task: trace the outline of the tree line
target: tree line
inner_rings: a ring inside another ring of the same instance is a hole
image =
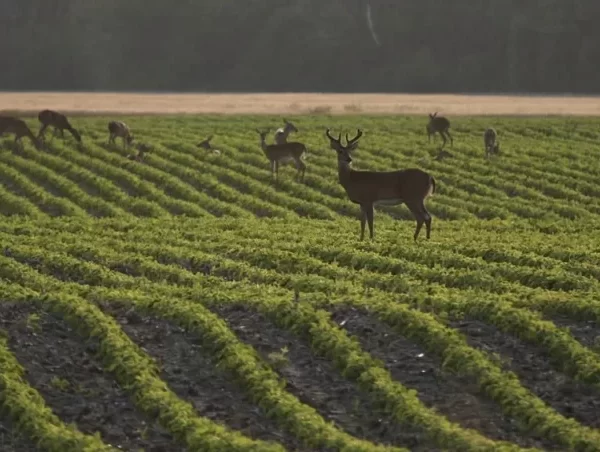
[[[425,92],[482,92],[597,93],[596,62],[600,60],[600,34],[591,0],[532,0],[527,2],[511,0],[417,0],[398,2],[387,0],[215,0],[166,2],[153,0],[4,0],[0,45],[5,63],[0,74],[0,88],[7,90],[225,91]]]

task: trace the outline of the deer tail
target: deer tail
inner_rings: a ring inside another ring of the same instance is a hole
[[[430,176],[430,186],[427,195],[430,196],[434,194],[436,190],[436,184],[435,180],[433,176]]]

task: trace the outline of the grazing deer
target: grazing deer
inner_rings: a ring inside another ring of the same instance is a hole
[[[211,145],[210,141],[212,140],[213,136],[214,135],[210,135],[210,136],[201,142],[196,145],[196,146],[201,148],[204,149],[213,151],[216,154],[220,154],[221,152],[220,150],[216,149]]]
[[[52,126],[54,127],[54,136],[60,131],[61,138],[64,138],[64,130],[66,129],[70,132],[77,142],[81,143],[81,137],[78,131],[71,126],[65,115],[52,110],[45,109],[38,114],[38,118],[42,125],[38,134],[38,139],[44,138],[44,134],[47,127]]]
[[[499,155],[500,151],[499,143],[497,139],[497,131],[493,128],[487,128],[484,133],[484,144],[485,148],[486,158],[490,158],[490,155],[494,154]]]
[[[36,138],[27,125],[23,120],[13,117],[0,115],[0,135],[4,135],[6,133],[15,135],[15,143],[19,144],[21,148],[23,146],[21,140],[24,137],[28,137],[32,142],[36,149],[41,150],[42,148],[40,141]]]
[[[287,142],[287,139],[290,133],[293,132],[298,133],[298,130],[295,125],[283,118],[285,126],[276,130],[275,135],[275,144],[282,144]]]
[[[415,242],[424,223],[426,227],[426,237],[430,238],[432,217],[424,206],[424,200],[435,192],[436,185],[435,180],[430,174],[419,169],[413,168],[385,172],[369,171],[358,171],[351,168],[352,159],[350,153],[357,145],[358,140],[362,136],[362,132],[359,128],[356,136],[350,140],[346,134],[346,147],[341,142],[341,132],[336,140],[330,133],[330,129],[327,129],[326,134],[330,141],[330,147],[337,152],[338,162],[338,177],[350,200],[361,206],[361,241],[364,237],[365,224],[368,220],[370,238],[373,239],[374,205],[397,205],[405,203],[414,216],[417,222],[414,238]]]
[[[284,164],[293,162],[298,170],[296,178],[301,177],[300,178],[303,183],[306,165],[303,161],[306,155],[306,147],[303,143],[295,142],[288,142],[280,144],[273,144],[267,145],[265,139],[266,135],[269,133],[269,129],[263,132],[257,129],[256,130],[260,137],[260,142],[262,150],[271,163],[271,172],[277,182],[278,176],[279,163]]]
[[[137,161],[138,162],[142,162],[144,158],[146,153],[149,153],[152,149],[152,147],[143,143],[138,143],[136,146],[138,152],[137,154],[133,154],[128,156],[128,159]]]
[[[449,132],[450,124],[449,120],[444,117],[438,117],[436,112],[433,114],[429,114],[430,119],[428,125],[427,123],[426,129],[428,136],[428,142],[430,142],[431,136],[436,134],[435,133],[439,133],[443,140],[442,147],[447,143],[446,136],[450,138],[451,146],[453,146],[453,139]]]
[[[134,137],[131,133],[129,128],[124,122],[118,121],[110,121],[108,124],[108,129],[110,134],[109,139],[109,144],[113,144],[116,145],[115,138],[117,137],[121,137],[123,141],[123,146],[125,147],[130,145],[134,139]]]

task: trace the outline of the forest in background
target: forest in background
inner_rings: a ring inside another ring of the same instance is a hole
[[[5,63],[0,74],[0,90],[196,91],[258,92],[423,92],[600,93],[596,72],[600,62],[600,29],[596,26],[599,8],[590,0],[531,0],[526,2],[511,0],[413,0],[402,2],[391,0],[215,0],[166,2],[147,0],[3,0],[0,47]],[[367,19],[367,4],[370,8],[372,24],[380,45],[373,38]]]

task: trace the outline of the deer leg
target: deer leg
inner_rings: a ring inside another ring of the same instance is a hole
[[[420,209],[422,213],[426,228],[426,238],[430,240],[432,218],[430,214],[426,208],[423,201],[421,201],[420,205]]]
[[[365,225],[368,221],[370,236],[370,238],[373,239],[374,233],[373,223],[374,217],[374,211],[373,204],[361,204],[361,240],[364,240]]]
[[[45,124],[43,124],[39,131],[38,136],[38,138],[42,138],[47,127],[47,125]]]
[[[306,165],[299,159],[298,158],[297,163],[298,173],[300,178],[302,182],[304,182],[304,178],[306,167]]]
[[[421,212],[419,207],[413,203],[407,203],[407,206],[412,213],[415,218],[417,222],[417,224],[414,235],[414,240],[416,241],[418,237],[423,225],[425,222],[424,214]]]
[[[364,238],[365,227],[367,218],[366,213],[365,206],[361,204],[361,212],[360,216],[361,228],[361,233],[360,240],[362,241]]]
[[[447,131],[445,131],[448,137],[450,138],[451,146],[453,146],[453,139],[448,129],[445,130]]]
[[[439,132],[443,140],[442,144],[440,148],[440,150],[441,148],[442,150],[445,145],[447,141],[445,135],[443,131],[441,131]]]

